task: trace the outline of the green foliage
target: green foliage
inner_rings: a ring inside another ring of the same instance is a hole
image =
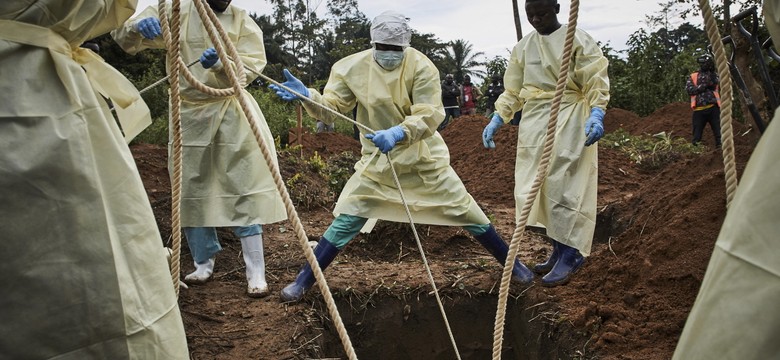
[[[151,115],[153,119],[162,117],[167,118],[169,110],[168,90],[170,86],[166,80],[153,87],[150,87],[167,76],[162,68],[150,67],[135,83],[136,87],[142,91],[142,97],[151,111]]]
[[[642,169],[647,170],[652,170],[660,168],[681,158],[700,154],[707,148],[703,146],[695,146],[691,144],[686,139],[679,137],[672,137],[671,133],[662,132],[651,136],[635,136],[628,134],[623,128],[607,134],[599,141],[600,146],[618,149],[625,154]]]
[[[413,30],[411,40],[410,42],[412,47],[426,55],[436,66],[441,72],[445,67],[444,52],[445,54],[447,44],[442,42],[433,34],[423,34]]]
[[[493,75],[497,75],[503,78],[505,72],[508,65],[508,59],[504,57],[499,56],[495,56],[495,57],[489,60],[485,63],[486,71],[488,78],[492,77]],[[485,82],[488,83],[488,81]]]
[[[132,143],[141,143],[161,145],[165,145],[168,143],[169,135],[168,127],[169,127],[167,115],[166,117],[153,118],[152,124],[134,138]]]
[[[257,89],[250,89],[249,92],[257,102],[264,116],[273,137],[278,140],[277,144],[282,147],[287,146],[289,130],[297,126],[297,117],[295,107],[295,102],[286,102],[280,99],[274,93],[267,89],[262,87]]]
[[[448,43],[446,50],[443,54],[443,67],[438,68],[445,73],[453,74],[457,83],[462,83],[466,74],[476,78],[485,78],[485,71],[479,69],[486,64],[480,61],[479,57],[484,56],[484,52],[475,52],[472,45],[465,40],[460,39],[453,42]]]
[[[314,155],[310,158],[308,162],[314,171],[321,173],[325,170],[327,165],[322,157],[315,151]]]
[[[349,150],[335,156],[331,156],[328,161],[325,171],[325,177],[328,182],[329,189],[333,196],[333,201],[337,200],[345,184],[354,172],[354,165],[359,159],[359,154],[355,155]]]

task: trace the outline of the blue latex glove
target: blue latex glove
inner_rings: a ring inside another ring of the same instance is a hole
[[[137,31],[141,33],[145,38],[149,39],[153,39],[161,35],[162,31],[160,23],[158,19],[154,17],[149,17],[141,20],[137,22],[135,26]]]
[[[605,113],[601,108],[595,107],[592,108],[590,116],[587,121],[585,125],[585,134],[587,137],[585,144],[585,146],[590,146],[596,142],[604,135],[604,131],[603,120]]]
[[[398,125],[397,125],[385,130],[380,130],[372,134],[366,134],[365,137],[370,140],[379,148],[382,153],[387,153],[393,149],[397,142],[401,141],[405,138],[405,134],[402,128]]]
[[[298,79],[293,76],[287,69],[283,69],[283,73],[287,81],[281,84],[298,93],[303,95],[308,98],[309,96],[309,92],[305,85]],[[279,86],[275,84],[272,84],[268,86],[271,90],[275,91],[278,96],[282,99],[286,101],[292,101],[300,98]]]
[[[484,147],[488,149],[495,149],[495,145],[493,137],[500,127],[504,125],[503,121],[497,112],[495,112],[489,124],[485,128],[482,135]]]
[[[203,53],[199,60],[203,68],[208,69],[215,65],[219,60],[217,52],[214,48],[207,48]]]

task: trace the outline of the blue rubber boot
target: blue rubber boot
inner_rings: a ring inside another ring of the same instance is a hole
[[[554,266],[560,257],[561,252],[560,250],[559,243],[556,241],[551,239],[553,249],[551,253],[549,258],[543,263],[537,264],[532,269],[535,273],[540,275],[548,273]]]
[[[307,263],[300,269],[295,281],[286,286],[281,292],[280,298],[284,302],[296,302],[302,299],[306,292],[313,286],[315,279],[311,266]],[[315,256],[322,271],[328,267],[340,250],[329,242],[326,238],[321,237],[314,251]]]
[[[552,287],[565,284],[569,281],[571,276],[584,264],[585,258],[580,254],[578,250],[562,243],[558,243],[560,256],[550,272],[542,278],[542,285],[548,287]]]
[[[492,224],[489,229],[483,234],[475,237],[499,262],[502,266],[505,264],[508,251],[508,246],[496,231]],[[517,282],[523,285],[529,285],[533,282],[534,274],[518,259],[516,258],[512,273],[512,279]]]

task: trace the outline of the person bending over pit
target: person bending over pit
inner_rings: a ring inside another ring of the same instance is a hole
[[[408,221],[390,166],[394,166],[415,223],[464,226],[502,265],[506,259],[508,247],[471,196],[449,163],[449,153],[442,136],[435,130],[445,117],[437,68],[424,54],[410,47],[411,30],[406,17],[398,13],[387,11],[373,19],[370,32],[373,48],[347,57],[334,64],[323,94],[307,87],[284,69],[285,86],[315,102],[341,113],[347,113],[357,104],[357,122],[377,131],[360,137],[362,158],[355,165],[356,171],[344,187],[334,210],[335,219],[320,239],[314,251],[320,267],[324,270],[370,219],[404,222]],[[286,302],[299,301],[316,280],[309,265],[305,263],[294,282],[282,289],[281,299]],[[519,261],[515,259],[512,279],[526,286],[533,280],[533,273]],[[303,105],[312,117],[335,116],[304,100]],[[276,85],[270,85],[283,100],[294,101],[298,97]],[[381,153],[392,154],[392,164]]]
[[[597,172],[597,146],[593,146],[603,135],[603,119],[609,98],[608,63],[596,42],[584,31],[577,29],[574,38],[572,60],[558,118],[556,137],[546,180],[542,185],[528,217],[528,224],[544,227],[552,241],[553,249],[547,261],[534,267],[535,273],[546,273],[542,279],[542,286],[554,286],[566,283],[572,274],[579,269],[590,252],[596,221]],[[560,8],[557,0],[526,0],[525,7],[528,19],[535,30],[516,44],[512,52],[504,78],[505,90],[495,103],[497,112],[483,131],[483,145],[487,148],[495,148],[493,137],[500,127],[521,109],[523,120],[519,123],[515,175],[516,214],[518,218],[534,182],[544,148],[544,140],[557,83],[567,27],[559,23],[557,18]]]

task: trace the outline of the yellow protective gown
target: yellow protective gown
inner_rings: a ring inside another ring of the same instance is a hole
[[[780,359],[780,263],[777,258],[780,251],[780,223],[777,218],[780,208],[780,200],[776,195],[780,188],[780,124],[780,109],[778,109],[747,165],[725,219],[698,295],[672,359]],[[766,23],[776,43],[780,41],[780,4],[776,1],[764,1],[764,12]]]
[[[546,227],[547,235],[560,242],[578,249],[584,257],[590,254],[596,218],[597,176],[597,145],[585,146],[585,124],[593,107],[606,108],[609,98],[608,62],[594,40],[585,31],[577,30],[575,34],[572,58],[567,82],[560,108],[554,146],[547,177],[532,208],[527,222],[529,226]],[[513,49],[504,78],[505,91],[495,103],[496,109],[505,121],[510,120],[515,112],[522,109],[522,119],[519,125],[515,177],[516,218],[518,218],[534,182],[543,151],[545,135],[560,68],[567,25],[548,35],[541,35],[534,31],[522,39]]]
[[[449,151],[441,136],[436,130],[444,116],[438,70],[426,56],[412,48],[407,48],[401,66],[391,71],[383,70],[373,58],[371,49],[346,57],[333,65],[323,96],[314,89],[309,89],[311,99],[341,113],[349,113],[357,105],[357,121],[376,131],[400,125],[406,136],[390,153],[414,221],[421,224],[456,225],[488,224],[489,220],[466,190],[462,182],[450,165]],[[362,156],[355,166],[356,171],[344,187],[334,210],[334,215],[344,214],[398,222],[408,222],[387,158],[370,140],[361,136]],[[309,114],[330,124],[334,122],[335,116],[308,102],[302,102]]]
[[[153,214],[132,156],[104,100],[97,94],[98,88],[110,92],[118,90],[111,84],[123,79],[91,79],[78,61],[92,62],[93,69],[107,66],[100,59],[81,53],[80,43],[117,27],[134,12],[135,0],[31,0],[0,2],[0,92],[4,96],[0,110],[0,242],[0,320],[0,359],[188,359],[187,344],[170,274],[162,250],[162,243]]]
[[[193,87],[182,77],[180,82],[182,101],[181,107],[183,154],[181,218],[183,227],[204,227],[241,226],[278,222],[287,218],[283,203],[258,144],[236,97],[216,97],[202,93]],[[234,44],[245,67],[248,80],[256,78],[266,64],[262,31],[243,9],[230,5],[225,12],[216,14]],[[198,60],[205,49],[213,46],[193,3],[182,1],[181,33],[185,40],[181,45],[181,54],[185,64]],[[135,21],[149,17],[159,17],[157,6],[151,6],[111,34],[119,45],[131,55],[148,48],[166,48],[162,35],[153,40],[146,39],[134,29]],[[216,88],[230,88],[229,78],[221,65],[206,70],[198,63],[189,68],[201,82]],[[248,92],[243,90],[241,95],[248,98],[264,140],[276,161],[276,153],[272,135],[258,105]],[[170,156],[169,169],[173,168]]]

